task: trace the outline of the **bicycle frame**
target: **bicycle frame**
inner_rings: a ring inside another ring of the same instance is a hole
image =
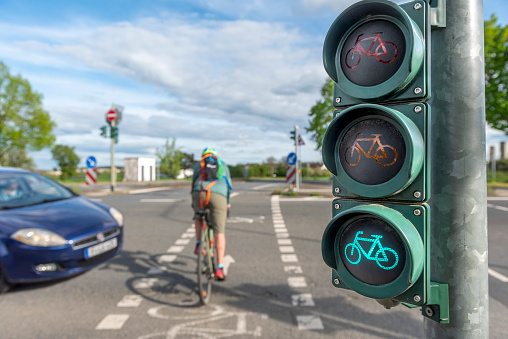
[[[374,56],[387,55],[388,53],[384,43],[381,38],[380,36],[383,32],[375,32],[377,33],[373,33],[374,37],[371,37],[360,39],[364,34],[360,34],[357,38],[354,46],[353,49],[355,49],[359,52],[363,52],[366,56]],[[372,40],[372,42],[367,52],[365,49],[360,43],[366,41],[370,41],[368,40]],[[382,51],[381,53],[377,52],[378,48],[376,48],[376,52],[372,54],[372,50],[376,42],[378,42],[381,47]]]
[[[378,260],[370,255],[372,254],[372,253],[376,247],[376,245],[380,248],[378,249],[383,249],[383,247],[379,239],[383,237],[380,235],[370,235],[374,238],[360,238],[359,235],[364,233],[362,232],[364,231],[358,231],[353,242],[353,245],[360,249],[363,255],[369,260]],[[372,244],[370,248],[368,254],[359,243],[359,241],[363,241],[372,242]]]

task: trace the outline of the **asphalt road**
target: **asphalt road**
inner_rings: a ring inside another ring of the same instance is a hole
[[[227,227],[227,281],[214,284],[210,306],[200,306],[196,287],[194,241],[188,188],[174,187],[170,190],[98,197],[93,198],[122,210],[126,221],[124,250],[114,259],[85,274],[55,283],[21,286],[0,297],[0,338],[219,338],[223,337],[246,338],[256,337],[269,338],[423,338],[423,318],[418,310],[400,306],[388,311],[372,300],[351,292],[331,287],[331,271],[321,260],[321,235],[331,216],[331,197],[283,197],[270,194],[280,184],[273,182],[236,183],[231,212]],[[508,200],[489,200],[490,312],[491,338],[504,338],[508,330],[508,283],[507,250],[508,237],[507,232]],[[307,192],[322,190],[318,187]]]

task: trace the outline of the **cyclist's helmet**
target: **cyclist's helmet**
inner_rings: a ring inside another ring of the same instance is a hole
[[[210,154],[217,156],[217,153],[215,149],[210,147],[208,147],[203,150],[202,155],[203,156]]]

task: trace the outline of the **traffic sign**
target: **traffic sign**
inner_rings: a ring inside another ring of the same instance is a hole
[[[86,160],[86,164],[87,168],[96,168],[97,164],[96,158],[93,156],[88,156]]]
[[[97,169],[95,168],[87,168],[85,180],[86,185],[91,186],[95,185],[97,181]]]
[[[106,114],[106,121],[111,124],[111,123],[117,119],[117,112],[115,110],[111,109]]]
[[[291,154],[290,152],[287,158],[287,161],[286,161],[288,165],[292,166],[296,164],[297,160],[297,157],[295,153],[291,152]]]
[[[293,165],[286,167],[286,183],[290,184],[294,184],[296,180],[296,167]]]

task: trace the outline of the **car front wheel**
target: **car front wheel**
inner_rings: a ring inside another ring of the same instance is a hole
[[[0,294],[4,293],[8,291],[10,287],[10,285],[7,281],[1,267],[0,268]]]

